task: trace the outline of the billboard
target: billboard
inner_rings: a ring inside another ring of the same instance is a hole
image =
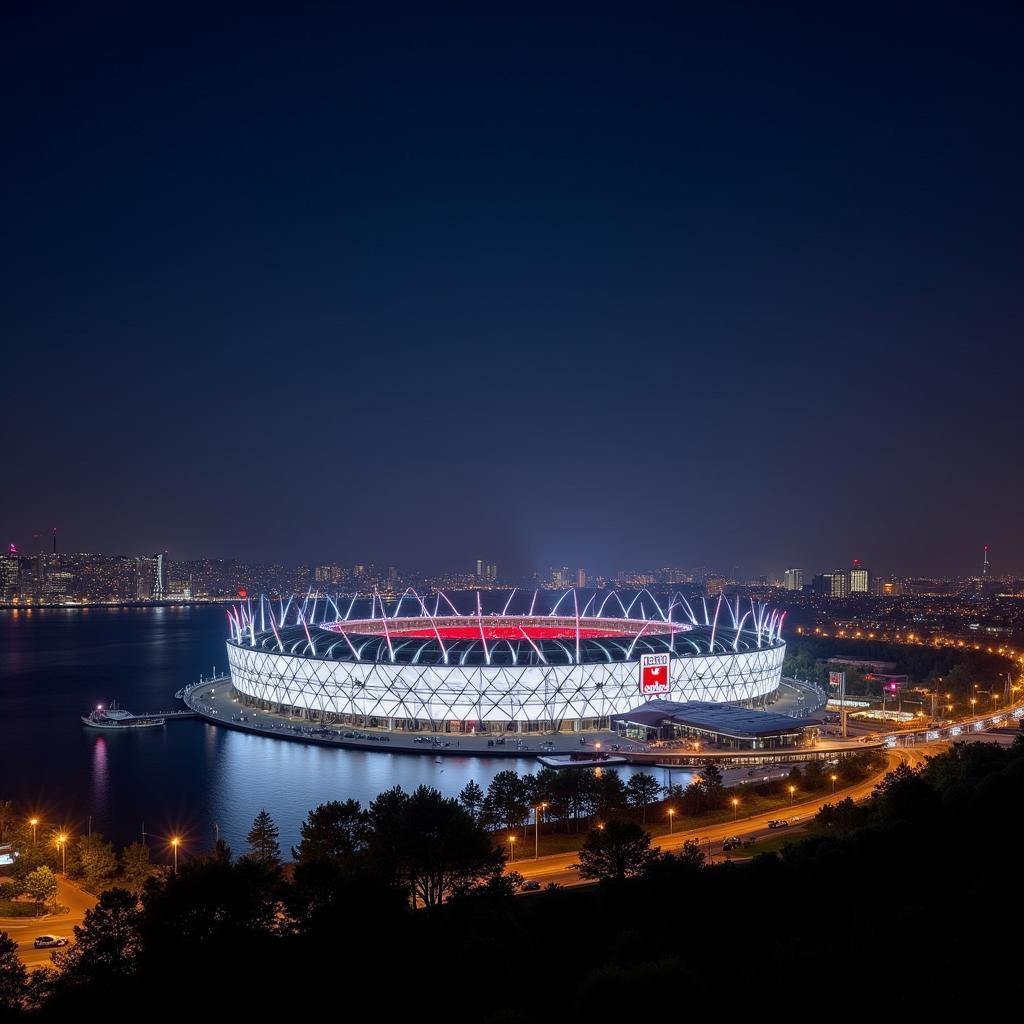
[[[640,675],[639,690],[641,695],[648,696],[669,694],[670,690],[669,678],[670,656],[666,653],[649,653],[640,655],[639,668]]]

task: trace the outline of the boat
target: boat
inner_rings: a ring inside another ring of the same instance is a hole
[[[111,703],[109,707],[99,705],[87,715],[80,716],[84,725],[98,729],[113,730],[154,727],[164,725],[165,719],[160,716],[138,716],[118,707],[116,701]]]

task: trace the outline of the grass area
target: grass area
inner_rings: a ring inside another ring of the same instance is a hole
[[[7,899],[0,899],[0,917],[40,917],[46,908],[40,903],[18,901]]]
[[[805,840],[813,834],[807,829],[800,828],[798,829],[784,829],[773,835],[755,842],[752,846],[721,855],[726,859],[745,859],[764,853],[778,853],[787,845]]]

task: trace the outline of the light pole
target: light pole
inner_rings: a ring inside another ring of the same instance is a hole
[[[673,831],[673,820],[675,811],[670,807],[667,812],[669,819],[669,831],[671,835]]]
[[[733,797],[731,800],[734,812],[734,821],[736,821],[738,816],[738,798]]]
[[[171,840],[171,844],[173,852],[173,867],[174,873],[176,876],[178,869],[178,849],[181,842],[180,837],[173,837]]]
[[[794,784],[789,786],[790,800],[791,806],[793,805],[795,797],[795,788]]]
[[[33,817],[28,821],[32,829],[32,838],[33,846],[35,846],[37,842],[37,827],[39,823],[39,819],[37,817]]]
[[[975,697],[970,698],[971,710],[972,717],[975,713],[975,706],[977,703],[977,698]]]
[[[832,795],[835,795],[837,778],[837,774],[831,774],[830,778],[832,783]]]
[[[542,803],[534,807],[535,813],[535,860],[539,859],[539,814],[542,809],[546,809],[547,805],[546,803]]]
[[[56,840],[58,847],[61,851],[62,861],[62,873],[66,879],[66,845],[67,837],[64,833],[60,833]]]
[[[510,850],[510,860],[513,864],[515,861],[515,846],[516,838],[514,835],[510,835],[508,839]]]

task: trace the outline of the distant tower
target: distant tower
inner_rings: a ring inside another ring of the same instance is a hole
[[[983,549],[983,568],[982,576],[987,577],[989,568],[988,545],[986,544]]]
[[[55,526],[52,530],[52,552],[55,556],[57,552],[57,529]]]

